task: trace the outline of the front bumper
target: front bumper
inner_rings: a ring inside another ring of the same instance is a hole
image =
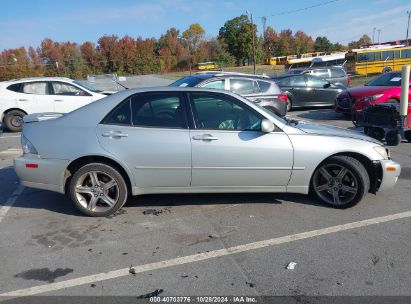
[[[69,162],[68,160],[50,159],[44,159],[40,158],[36,155],[27,154],[14,159],[14,168],[20,180],[22,185],[32,188],[47,190],[62,193],[64,193],[64,174]],[[36,164],[38,168],[27,168],[26,164]]]
[[[398,163],[391,160],[382,160],[380,161],[382,172],[382,176],[381,183],[378,190],[381,191],[388,189],[393,188],[396,183],[401,172],[401,167]]]

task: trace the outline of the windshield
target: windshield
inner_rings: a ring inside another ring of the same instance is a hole
[[[201,79],[200,79],[196,77],[188,76],[180,79],[169,85],[171,87],[193,87],[197,85],[197,84],[201,82]]]
[[[401,75],[400,71],[395,73],[387,73],[375,78],[366,84],[364,85],[369,86],[400,86],[401,84]]]
[[[95,88],[90,85],[80,81],[75,80],[77,81],[72,82],[79,86],[88,90],[95,93],[99,93],[102,92],[102,91]]]

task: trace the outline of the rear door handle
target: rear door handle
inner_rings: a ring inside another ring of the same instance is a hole
[[[104,137],[115,138],[119,138],[128,137],[128,134],[120,132],[121,131],[108,131],[110,132],[106,132],[102,133],[103,138]]]
[[[200,140],[207,141],[218,140],[218,137],[216,137],[210,134],[204,134],[200,135],[196,135],[191,138],[194,140]]]

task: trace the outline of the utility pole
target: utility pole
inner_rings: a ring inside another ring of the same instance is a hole
[[[262,19],[263,27],[263,37],[265,35],[266,29],[266,25],[267,17],[264,16],[260,19]]]
[[[377,30],[378,34],[378,45],[380,42],[380,37],[381,29],[379,29]]]
[[[254,27],[253,20],[253,16],[251,12],[250,16],[251,16],[250,20],[251,18],[252,37],[253,56],[253,69],[255,75],[256,73],[256,54],[255,37]]]
[[[374,45],[375,41],[374,39],[375,35],[376,27],[374,27],[373,30],[372,42]]]
[[[406,40],[407,46],[411,45],[409,43],[408,37],[409,29],[410,21],[411,11],[407,11],[408,17],[407,31],[406,36]]]

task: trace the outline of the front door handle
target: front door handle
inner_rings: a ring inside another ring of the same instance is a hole
[[[128,134],[124,133],[123,133],[120,131],[108,131],[110,132],[106,132],[102,133],[103,138],[104,137],[115,138],[119,138],[128,137]]]
[[[194,140],[200,140],[207,141],[218,140],[218,137],[216,137],[210,134],[204,134],[200,135],[196,135],[191,138]]]
[[[28,99],[18,99],[18,101],[28,101]]]
[[[65,100],[59,99],[57,99],[53,101],[57,102],[63,102]]]

